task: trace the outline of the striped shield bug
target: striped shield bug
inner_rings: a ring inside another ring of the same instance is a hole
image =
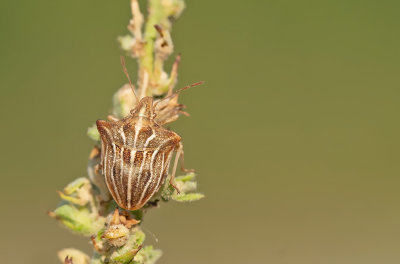
[[[174,180],[179,158],[183,158],[183,146],[181,142],[181,137],[173,131],[166,129],[156,122],[157,111],[155,111],[158,103],[176,96],[179,92],[199,84],[202,82],[185,87],[153,104],[153,98],[148,96],[140,99],[128,116],[120,120],[114,119],[110,121],[98,120],[96,123],[101,139],[101,161],[100,165],[108,188],[114,199],[120,207],[129,210],[137,210],[144,206],[149,199],[158,191],[163,184],[168,174],[171,160],[173,153],[176,153],[170,184],[179,192],[174,184]],[[136,93],[128,75],[127,75],[133,92]]]

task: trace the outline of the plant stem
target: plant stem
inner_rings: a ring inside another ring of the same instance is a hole
[[[59,258],[63,263],[84,264],[154,264],[161,255],[161,250],[155,249],[151,246],[142,246],[145,236],[140,227],[145,213],[151,208],[158,207],[159,202],[171,200],[182,202],[200,200],[204,195],[195,192],[196,186],[194,173],[176,177],[175,182],[181,191],[177,193],[167,179],[164,185],[141,209],[134,211],[123,210],[112,200],[100,168],[101,151],[98,131],[95,125],[88,129],[88,135],[97,143],[89,155],[88,172],[88,178],[79,178],[68,184],[64,190],[59,192],[60,198],[63,200],[53,212],[49,212],[50,216],[58,220],[66,227],[76,233],[85,236],[89,236],[95,252],[91,258],[81,251],[74,249],[65,249],[59,252]],[[164,70],[164,62],[173,53],[173,46],[170,34],[173,19],[178,17],[184,8],[184,0],[148,0],[148,14],[145,25],[143,16],[139,7],[138,0],[131,0],[131,6],[132,18],[127,26],[132,35],[120,38],[123,49],[138,60],[138,79],[137,83],[139,99],[148,96],[166,96],[165,100],[160,100],[158,106],[154,106],[156,115],[155,120],[160,126],[177,120],[180,114],[188,114],[183,111],[184,106],[178,103],[178,94],[168,97],[172,92],[177,80],[180,55],[176,58],[169,76]],[[116,121],[127,116],[138,102],[127,83],[113,95],[113,115],[112,120]]]

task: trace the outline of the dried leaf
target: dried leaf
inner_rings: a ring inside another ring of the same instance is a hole
[[[72,259],[72,263],[75,264],[89,264],[89,256],[79,250],[72,248],[66,248],[58,252],[58,257],[61,262],[61,263],[65,263],[65,261],[67,258],[68,256],[68,259]]]

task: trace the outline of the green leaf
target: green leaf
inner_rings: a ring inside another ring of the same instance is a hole
[[[100,218],[93,220],[88,208],[84,207],[77,207],[73,205],[69,204],[64,204],[57,208],[54,212],[55,217],[63,224],[68,228],[73,231],[79,234],[87,236],[96,233],[99,229],[104,223],[104,219]]]
[[[87,202],[88,201],[83,201],[76,197],[65,195],[64,193],[60,192],[59,193],[60,198],[64,200],[77,205],[84,206]]]
[[[204,197],[204,195],[200,193],[190,193],[186,194],[176,194],[172,195],[172,199],[176,201],[182,202],[186,202],[195,201],[199,200]]]
[[[196,175],[195,173],[188,173],[188,174],[176,177],[175,176],[175,181],[178,182],[185,182],[190,181],[194,179]]]
[[[113,252],[110,257],[110,263],[121,264],[127,264],[131,263],[136,254],[138,249],[140,245],[142,245],[145,239],[145,234],[138,228],[133,228],[132,231],[127,243],[122,247]]]
[[[73,193],[83,186],[84,185],[90,185],[90,183],[88,179],[83,177],[75,179],[73,182],[72,182],[67,185],[64,189],[64,193],[67,195],[69,195]]]
[[[61,199],[77,205],[82,206],[86,205],[89,201],[93,200],[92,193],[92,188],[90,182],[87,178],[78,178],[69,184],[64,188],[64,192],[58,192]]]
[[[182,184],[181,185],[179,181],[177,184],[177,185],[181,193],[190,193],[195,192],[197,187],[197,183],[192,181],[187,181],[189,182],[185,182]]]
[[[136,251],[133,249],[132,251],[128,251],[121,255],[113,258],[111,261],[111,263],[120,264],[127,264],[131,263],[136,254]]]

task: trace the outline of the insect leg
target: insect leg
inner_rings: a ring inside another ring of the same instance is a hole
[[[180,191],[175,184],[174,181],[175,176],[179,159],[180,156],[182,151],[183,151],[182,145],[180,144],[175,156],[175,159],[173,168],[171,177],[169,181],[170,185],[172,185],[179,195]]]
[[[191,172],[195,172],[195,170],[193,169],[186,169],[184,165],[184,154],[183,145],[180,141],[179,145],[180,143],[179,147],[181,150],[180,157],[179,157],[181,160],[181,170],[187,173]]]

